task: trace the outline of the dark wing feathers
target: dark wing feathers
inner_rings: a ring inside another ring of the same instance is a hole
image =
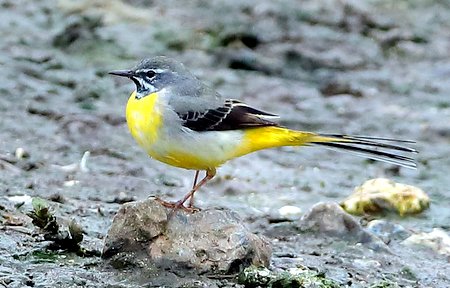
[[[251,107],[237,100],[227,99],[222,106],[207,110],[203,112],[194,111],[190,111],[186,113],[178,113],[179,117],[184,121],[184,126],[196,131],[216,131],[231,130],[254,127],[267,126],[277,126],[279,125],[265,118],[276,117],[278,116]]]

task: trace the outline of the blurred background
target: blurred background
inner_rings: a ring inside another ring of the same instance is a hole
[[[143,58],[159,55],[170,56],[184,63],[194,74],[227,97],[240,99],[264,110],[282,115],[280,123],[291,128],[323,132],[390,137],[417,141],[419,169],[415,171],[316,148],[283,148],[264,151],[231,161],[219,169],[217,178],[196,195],[199,207],[225,207],[235,210],[250,224],[260,217],[268,217],[286,205],[297,206],[303,211],[320,201],[340,202],[369,178],[384,177],[422,188],[432,199],[431,209],[419,216],[400,220],[404,226],[425,231],[437,227],[450,231],[450,177],[450,21],[450,1],[328,0],[295,1],[205,0],[190,1],[156,0],[66,0],[52,1],[0,0],[0,195],[5,196],[25,195],[64,200],[58,214],[79,217],[92,244],[99,245],[120,203],[153,195],[176,200],[189,189],[194,172],[167,166],[150,159],[135,143],[129,134],[124,117],[126,101],[134,86],[130,81],[109,77],[108,70],[131,68]],[[86,161],[78,165],[84,153]]]

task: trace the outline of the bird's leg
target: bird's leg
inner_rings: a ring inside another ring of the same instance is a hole
[[[194,180],[193,183],[192,189],[194,189],[197,184],[197,182],[199,174],[200,171],[198,169],[195,174]],[[190,198],[189,205],[188,203],[188,208],[190,208],[194,207],[194,194],[192,194],[192,196]]]
[[[191,191],[184,196],[181,200],[177,202],[175,207],[174,210],[184,207],[183,205],[187,200],[188,199],[193,196],[196,191],[204,185],[215,176],[216,172],[217,171],[214,168],[206,170],[206,174],[204,178],[196,185],[193,187]],[[192,207],[188,207],[191,209],[192,209]]]
[[[156,200],[162,205],[167,208],[174,209],[178,206],[178,202],[172,202],[163,200],[158,197],[155,197]],[[180,207],[178,207],[178,208],[182,208],[187,211],[192,211],[194,201],[193,196],[193,194],[190,198],[189,205],[190,206],[186,207],[183,205]],[[196,170],[196,171],[193,183],[191,190],[193,190],[197,184],[199,174],[200,170]]]

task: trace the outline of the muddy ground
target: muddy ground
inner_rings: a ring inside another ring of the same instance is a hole
[[[422,188],[431,198],[431,208],[419,216],[401,218],[388,215],[389,220],[415,232],[427,232],[434,228],[450,229],[450,43],[450,1],[294,1],[151,1],[141,0],[52,1],[0,0],[0,198],[2,221],[0,235],[0,285],[7,287],[132,287],[165,285],[175,287],[188,278],[192,287],[237,286],[236,280],[169,274],[147,274],[131,269],[113,269],[96,256],[85,258],[70,253],[46,251],[25,213],[30,209],[27,198],[9,198],[18,195],[39,196],[50,200],[56,216],[65,221],[76,220],[85,230],[84,248],[101,250],[103,238],[121,202],[155,195],[170,199],[178,199],[191,185],[193,172],[170,167],[149,159],[134,142],[127,130],[124,115],[125,102],[133,86],[130,81],[113,79],[105,72],[134,66],[140,58],[157,55],[172,56],[185,63],[199,77],[230,98],[239,98],[263,109],[283,115],[281,123],[292,128],[325,132],[383,136],[417,140],[419,170],[414,171],[317,148],[283,148],[264,151],[231,161],[219,169],[217,178],[197,195],[199,207],[226,207],[238,212],[253,231],[268,236],[274,244],[273,270],[288,268],[301,264],[321,271],[344,286],[367,288],[369,284],[396,283],[402,287],[450,287],[448,258],[425,248],[420,249],[392,243],[390,255],[343,245],[329,245],[329,241],[303,241],[290,237],[279,238],[271,233],[278,208],[292,204],[305,211],[317,202],[339,202],[367,179],[381,176]],[[86,169],[68,165],[79,162],[86,150],[90,152]]]

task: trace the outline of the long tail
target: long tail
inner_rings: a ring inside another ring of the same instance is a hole
[[[389,163],[412,169],[416,169],[417,165],[414,158],[406,156],[403,154],[418,153],[418,151],[403,145],[408,144],[415,143],[414,141],[377,137],[359,136],[355,136],[335,134],[316,134],[318,135],[312,138],[310,144],[322,146],[330,149],[342,151],[371,159]]]
[[[259,150],[268,148],[284,146],[305,146],[312,145],[323,146],[330,149],[337,150],[376,160],[385,162],[413,169],[417,167],[415,159],[406,155],[419,152],[412,148],[403,145],[414,143],[414,141],[393,139],[389,138],[359,136],[355,136],[336,134],[319,134],[308,132],[291,130],[283,127],[273,126],[252,128],[246,130],[245,139],[241,147],[234,155],[234,157],[239,156]]]

